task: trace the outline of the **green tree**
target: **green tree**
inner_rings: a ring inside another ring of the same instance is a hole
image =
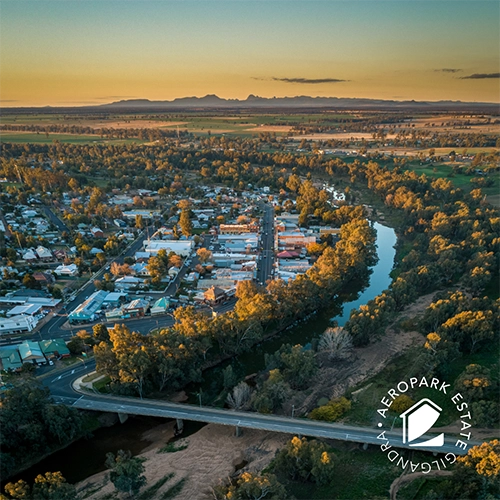
[[[145,469],[143,463],[144,459],[137,457],[132,457],[131,451],[118,450],[116,456],[111,452],[106,455],[106,466],[110,468],[110,479],[117,490],[128,494],[129,497],[132,498],[137,495],[141,487],[146,484],[146,479],[143,473]]]

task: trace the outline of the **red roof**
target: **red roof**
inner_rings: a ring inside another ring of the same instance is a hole
[[[277,254],[278,259],[279,258],[295,258],[299,256],[299,254],[295,252],[287,251],[283,251]]]

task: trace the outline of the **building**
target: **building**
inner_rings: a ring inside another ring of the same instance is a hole
[[[39,342],[40,348],[46,359],[58,359],[70,357],[70,352],[64,340],[62,339],[56,339],[52,340],[45,340]]]
[[[61,264],[53,272],[59,276],[77,276],[79,271],[77,265],[75,264],[71,264],[67,265]]]
[[[32,363],[37,365],[46,364],[47,360],[43,354],[38,342],[30,341],[26,340],[18,346],[21,359],[23,363]]]
[[[139,317],[144,316],[149,309],[149,302],[144,299],[136,299],[129,303],[123,306],[123,310],[125,314],[125,317]]]
[[[36,248],[35,252],[39,259],[42,260],[52,260],[53,256],[52,252],[48,249],[40,245]]]
[[[139,209],[135,210],[123,211],[123,216],[130,219],[135,219],[136,215],[142,216],[143,219],[147,219],[158,218],[161,216],[161,212],[159,210]]]
[[[193,250],[195,245],[193,240],[145,240],[144,245],[144,251],[152,255],[156,255],[160,250],[165,250],[167,254],[173,252],[179,255],[187,257]]]
[[[8,348],[0,350],[0,359],[1,369],[4,371],[19,371],[22,367],[22,362],[19,353],[18,349]]]
[[[54,277],[51,273],[41,272],[36,272],[34,273],[33,274],[33,278],[38,282],[45,286],[49,285],[55,282],[55,278]]]
[[[119,292],[109,292],[103,303],[104,306],[114,306],[114,307],[118,306],[123,302],[124,302],[127,296],[127,293]]]
[[[212,287],[205,291],[204,294],[205,301],[211,305],[215,305],[223,302],[226,298],[226,292],[222,289],[216,286],[212,286]]]
[[[90,231],[91,235],[95,238],[104,238],[104,233],[101,229],[97,227],[93,227]]]
[[[152,316],[166,313],[169,307],[169,301],[167,297],[163,297],[159,299],[158,299],[151,308],[151,314]]]
[[[221,224],[219,227],[219,234],[235,234],[250,233],[254,233],[258,232],[258,226],[255,224]]]
[[[8,318],[0,318],[0,335],[5,334],[19,333],[26,332],[31,332],[35,328],[37,324],[37,320],[35,317],[28,315],[19,315]]]
[[[95,321],[96,317],[97,310],[100,310],[108,294],[109,293],[101,290],[95,292],[87,299],[77,307],[74,311],[69,314],[68,318],[70,323]]]
[[[137,288],[143,284],[143,280],[137,277],[129,276],[123,276],[115,281],[115,289],[121,291],[127,291],[131,289]]]
[[[21,305],[17,305],[6,313],[7,318],[9,318],[20,315],[24,315],[35,316],[41,310],[42,306],[38,304],[25,304]]]

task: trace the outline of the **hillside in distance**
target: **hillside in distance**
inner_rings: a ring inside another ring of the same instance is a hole
[[[301,108],[370,109],[415,109],[428,110],[441,109],[445,110],[478,109],[498,109],[498,104],[494,103],[467,102],[457,101],[404,101],[358,98],[318,97],[305,96],[268,98],[250,95],[245,99],[225,99],[212,94],[201,97],[190,97],[178,98],[171,101],[153,101],[146,99],[123,100],[92,107],[102,110],[113,110],[132,109],[141,110],[198,109],[258,109],[267,108],[271,109],[282,108],[286,109]]]

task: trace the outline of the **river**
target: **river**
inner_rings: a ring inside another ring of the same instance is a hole
[[[195,385],[191,384],[187,389],[189,401],[196,403],[200,391],[205,402],[212,400],[215,394],[219,392],[223,369],[230,364],[240,378],[257,372],[265,368],[265,353],[274,353],[283,343],[300,344],[305,345],[322,332],[335,321],[342,327],[348,319],[351,311],[357,308],[387,289],[391,281],[390,273],[394,265],[396,237],[394,230],[378,223],[373,223],[377,233],[376,241],[378,261],[372,268],[368,283],[353,286],[354,290],[343,293],[326,309],[271,339],[257,346],[250,351],[205,372],[204,382]],[[37,475],[49,471],[60,471],[69,482],[75,483],[103,470],[106,453],[120,449],[130,450],[134,455],[138,454],[151,444],[146,435],[165,424],[165,420],[151,417],[131,417],[126,423],[108,428],[102,428],[95,431],[90,439],[81,439],[62,450],[53,454],[10,480],[16,481],[22,479],[31,484]],[[203,424],[186,422],[184,436],[197,431]],[[165,434],[166,442],[173,436]]]

